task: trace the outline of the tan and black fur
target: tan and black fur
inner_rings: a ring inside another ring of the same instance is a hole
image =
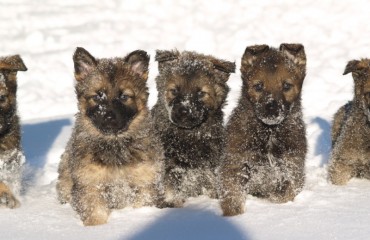
[[[329,167],[329,178],[332,183],[338,185],[345,185],[352,177],[356,177],[370,179],[370,59],[363,59],[361,60],[353,60],[348,63],[345,69],[344,74],[352,73],[355,87],[353,100],[341,107],[334,116],[332,131],[332,152]]]
[[[77,48],[73,57],[75,70],[76,90],[79,111],[76,116],[76,121],[71,138],[61,159],[57,187],[58,196],[61,203],[69,202],[79,215],[85,225],[96,225],[106,223],[111,210],[128,206],[139,207],[146,205],[157,205],[161,199],[162,191],[161,182],[164,154],[159,140],[153,132],[152,120],[147,107],[148,90],[146,84],[148,72],[149,57],[146,52],[139,50],[132,52],[124,58],[100,59],[95,58],[83,48]]]
[[[257,45],[247,47],[241,61],[242,87],[241,96],[237,106],[234,110],[226,127],[227,134],[225,152],[220,169],[221,183],[221,207],[225,216],[230,216],[243,213],[247,194],[267,199],[273,202],[281,203],[293,200],[303,187],[304,183],[304,165],[307,148],[305,132],[305,125],[302,119],[301,102],[301,89],[305,77],[306,59],[304,48],[301,44],[281,44],[279,50],[265,45]]]
[[[8,208],[15,208],[21,206],[14,194],[18,194],[21,186],[21,167],[24,162],[24,158],[21,147],[21,137],[19,119],[17,112],[17,103],[16,99],[17,85],[17,71],[26,71],[27,69],[19,55],[13,55],[15,56],[1,57],[0,60],[0,206],[4,206]]]
[[[164,182],[167,206],[174,207],[181,207],[187,198],[202,195],[207,195],[213,198],[217,198],[217,187],[216,170],[219,165],[224,142],[223,114],[222,110],[229,89],[226,83],[230,74],[235,71],[235,63],[218,59],[214,57],[186,51],[181,53],[177,51],[158,51],[155,56],[158,62],[159,74],[156,79],[158,94],[158,100],[152,111],[156,129],[164,146],[165,154],[165,173]]]

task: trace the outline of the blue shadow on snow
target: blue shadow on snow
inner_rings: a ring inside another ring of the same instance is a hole
[[[183,209],[171,209],[168,213],[154,221],[154,222],[142,230],[127,239],[132,240],[190,240],[246,240],[250,239],[245,233],[245,231],[241,231],[228,220],[230,218],[219,216],[211,212],[197,209],[181,208]]]
[[[321,133],[318,137],[316,142],[315,151],[315,155],[322,155],[321,166],[322,166],[328,163],[330,155],[331,149],[331,127],[330,123],[326,120],[320,117],[317,117],[313,119],[312,123],[317,123],[322,130]]]
[[[27,163],[32,169],[43,168],[46,162],[47,153],[48,153],[58,135],[59,135],[63,127],[73,124],[70,119],[60,119],[58,120],[54,120],[32,124],[24,124],[22,127],[22,145],[26,160]]]

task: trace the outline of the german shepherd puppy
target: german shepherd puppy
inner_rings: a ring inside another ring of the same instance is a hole
[[[344,185],[353,177],[365,178],[370,179],[370,59],[362,59],[361,61],[353,60],[348,63],[344,71],[344,75],[352,72],[355,87],[353,100],[341,107],[334,116],[332,131],[332,153],[329,168],[329,177],[332,183],[338,185]]]
[[[307,148],[305,132],[305,125],[302,119],[301,102],[301,88],[305,77],[306,59],[304,48],[301,44],[281,44],[279,50],[265,45],[257,45],[247,47],[241,61],[242,87],[242,93],[237,106],[234,110],[226,127],[227,134],[225,152],[220,169],[221,183],[221,206],[224,216],[230,216],[243,213],[247,194],[265,198],[271,201],[281,203],[293,200],[303,187],[304,183],[304,165]]]
[[[106,223],[111,210],[128,206],[138,207],[146,205],[154,205],[160,200],[163,189],[161,186],[164,154],[160,143],[153,131],[152,121],[147,106],[148,90],[146,84],[148,72],[149,57],[146,52],[139,50],[132,52],[124,58],[102,59],[96,59],[84,49],[79,47],[75,52],[73,58],[75,70],[76,90],[79,111],[76,116],[76,121],[71,138],[61,158],[57,188],[60,203],[70,202],[72,206],[80,216],[84,225],[96,225]]]
[[[19,119],[17,112],[16,94],[17,90],[17,78],[16,76],[18,71],[26,71],[27,69],[20,56],[19,55],[0,57],[0,206],[4,206],[8,208],[15,208],[21,206],[14,194],[18,194],[21,186],[21,167],[25,160],[21,148],[21,137]]]
[[[156,129],[162,141],[165,152],[165,174],[164,178],[165,194],[165,205],[171,207],[181,207],[187,198],[205,194],[213,198],[217,198],[217,187],[216,170],[219,165],[224,142],[223,114],[222,110],[229,89],[226,83],[230,74],[235,71],[235,64],[230,62],[193,52],[163,51],[158,50],[155,55],[158,62],[159,74],[156,79],[158,94],[158,100],[151,112],[153,116]]]

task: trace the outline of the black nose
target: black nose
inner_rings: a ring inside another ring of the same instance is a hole
[[[189,109],[185,107],[181,107],[179,110],[179,112],[181,115],[185,115],[189,114]]]
[[[271,100],[273,101],[268,102],[265,106],[266,111],[276,111],[278,107],[278,104],[276,100]]]
[[[105,116],[106,119],[111,121],[115,121],[117,117],[116,118],[116,114],[112,111],[110,111],[106,113]]]

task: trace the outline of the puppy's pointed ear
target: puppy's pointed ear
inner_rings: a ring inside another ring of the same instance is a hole
[[[12,55],[14,56],[9,56],[0,58],[0,70],[19,71],[27,71],[27,68],[24,63],[20,55]]]
[[[130,65],[133,72],[138,74],[145,79],[149,78],[148,77],[148,72],[150,57],[145,51],[141,50],[136,50],[127,55],[124,59],[124,61]]]
[[[75,72],[75,77],[77,81],[79,81],[83,80],[95,69],[97,65],[97,61],[96,60],[88,51],[81,47],[77,47],[73,57]]]
[[[158,63],[158,69],[160,73],[162,72],[166,65],[173,61],[178,59],[180,53],[176,50],[170,50],[172,51],[166,50],[156,50],[155,61],[159,62]]]
[[[261,55],[269,50],[269,46],[267,45],[252,45],[254,46],[249,46],[246,48],[244,53],[242,57],[242,65],[243,67],[252,66],[257,58]]]
[[[351,72],[357,74],[359,74],[369,66],[364,65],[366,64],[361,64],[361,61],[356,60],[352,60],[348,62],[345,68],[343,75],[345,75]]]
[[[298,65],[306,65],[306,56],[304,48],[305,47],[301,44],[290,44],[284,43],[280,45],[280,51],[289,59],[294,63]]]
[[[215,58],[210,60],[214,66],[214,68],[220,71],[230,74],[230,73],[234,73],[235,71],[236,66],[234,62],[227,61]]]

